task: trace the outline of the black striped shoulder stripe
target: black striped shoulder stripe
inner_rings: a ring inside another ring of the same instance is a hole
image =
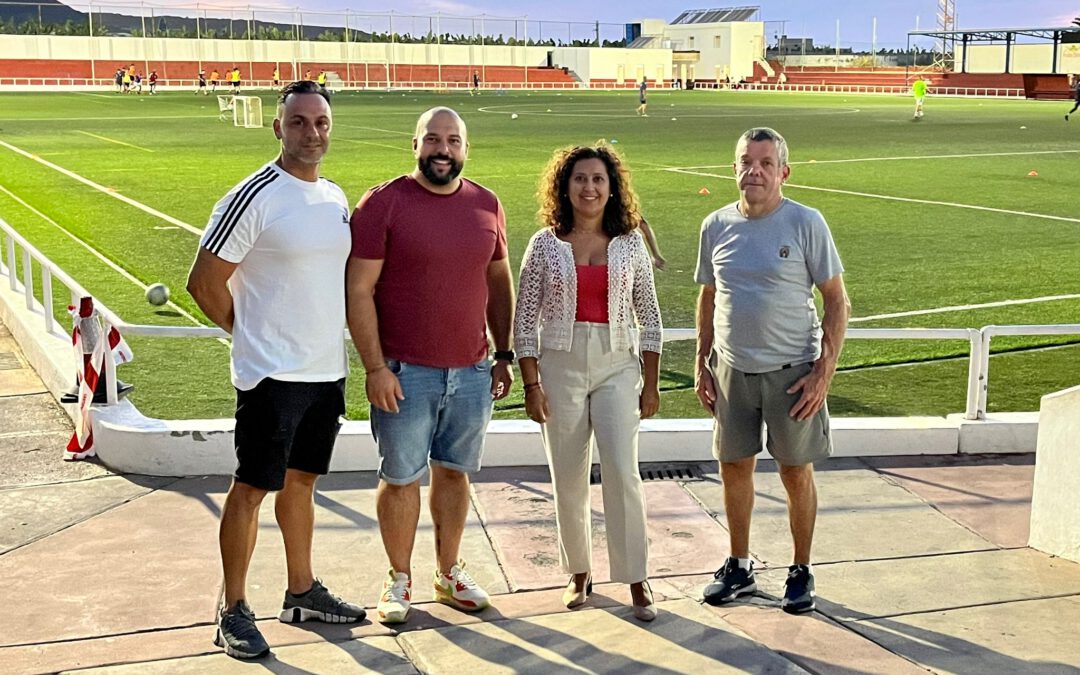
[[[232,200],[215,227],[214,233],[210,237],[217,237],[223,224],[230,219],[231,215],[241,200],[244,194],[253,184],[269,175],[273,170],[271,166],[268,166],[252,177],[237,190]]]
[[[278,177],[273,168],[269,166],[252,178],[237,191],[209,238],[205,247],[213,253],[217,254],[231,233],[243,212],[257,193]]]

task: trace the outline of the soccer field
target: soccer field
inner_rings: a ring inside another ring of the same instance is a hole
[[[410,138],[418,114],[436,104],[460,110],[469,127],[470,155],[463,174],[497,191],[506,209],[514,270],[536,223],[535,188],[542,168],[556,147],[605,139],[621,151],[632,170],[634,183],[669,264],[657,277],[665,327],[692,327],[697,287],[693,279],[699,225],[706,214],[738,197],[730,167],[737,135],[751,126],[770,125],[788,137],[793,167],[785,195],[822,210],[841,252],[853,308],[853,327],[979,327],[991,324],[1080,323],[1080,123],[1064,123],[1065,103],[929,98],[922,121],[912,121],[912,101],[906,97],[698,91],[649,93],[649,118],[636,117],[636,93],[456,93],[346,92],[335,95],[332,145],[322,170],[355,202],[368,187],[413,169]],[[216,99],[178,92],[140,97],[101,93],[0,94],[0,216],[128,322],[179,325],[208,323],[184,289],[186,274],[212,206],[228,189],[277,153],[271,129],[241,129],[219,120]],[[837,415],[943,415],[964,410],[968,344],[961,341],[848,340],[829,400]],[[130,398],[147,415],[165,418],[230,417],[235,399],[228,378],[228,348],[218,340],[132,338],[136,360],[118,373],[137,388]],[[1080,381],[1080,335],[994,339],[988,411],[1037,410],[1040,396]],[[692,342],[668,343],[662,366],[662,417],[701,417],[692,386]],[[362,372],[355,359],[348,392],[350,419],[367,418]],[[175,309],[148,306],[140,284],[170,285]],[[520,384],[509,399],[498,403],[496,417],[522,417]],[[268,128],[274,97],[263,95]]]

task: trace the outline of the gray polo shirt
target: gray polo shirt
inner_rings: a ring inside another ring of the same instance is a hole
[[[814,361],[820,354],[821,328],[814,301],[813,288],[844,271],[827,223],[819,211],[785,198],[776,210],[763,218],[748,218],[739,213],[737,201],[707,216],[702,224],[696,278],[699,284],[715,286],[714,347],[720,360],[736,370],[751,373],[770,372],[786,365]]]

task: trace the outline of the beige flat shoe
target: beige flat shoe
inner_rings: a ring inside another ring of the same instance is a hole
[[[644,622],[651,622],[656,618],[657,612],[653,598],[653,594],[648,581],[643,581],[643,590],[647,591],[648,604],[643,606],[635,604],[633,606],[633,613],[635,618]]]
[[[587,600],[588,596],[592,591],[593,586],[591,576],[587,578],[585,585],[581,591],[577,591],[575,585],[573,576],[571,576],[567,586],[562,595],[562,600],[565,606],[570,609],[583,605]]]

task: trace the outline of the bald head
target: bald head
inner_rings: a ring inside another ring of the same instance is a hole
[[[456,130],[463,140],[466,141],[467,133],[465,122],[456,111],[448,107],[442,106],[438,106],[428,110],[421,115],[417,122],[414,139],[422,139],[430,127],[434,124],[441,126],[452,125],[456,126]]]

